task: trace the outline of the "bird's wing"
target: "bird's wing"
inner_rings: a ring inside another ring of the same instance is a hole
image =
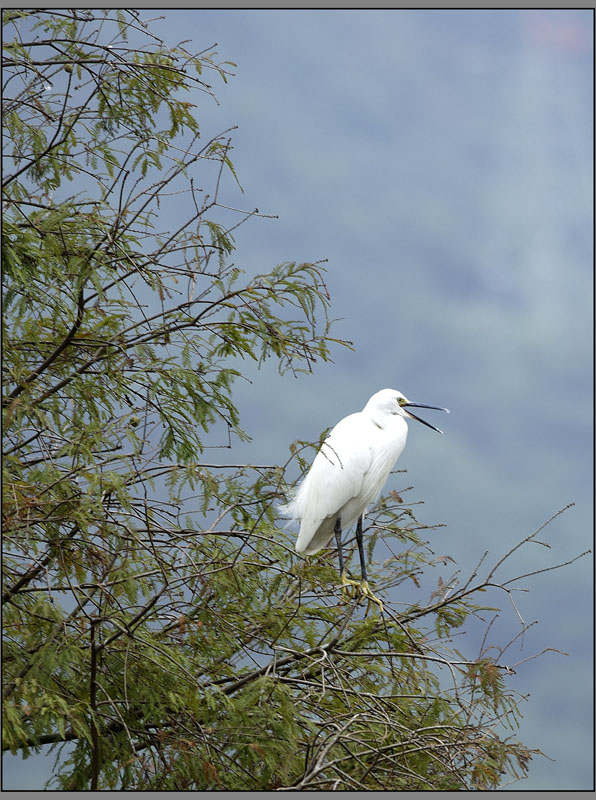
[[[372,460],[372,449],[368,438],[362,430],[362,421],[359,413],[348,416],[340,421],[329,434],[298,491],[294,500],[295,516],[303,520],[308,519],[314,524],[335,515],[351,499],[357,496],[361,491],[365,475],[370,468]]]

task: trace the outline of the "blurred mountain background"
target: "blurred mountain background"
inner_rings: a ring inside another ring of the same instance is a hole
[[[150,25],[170,43],[185,40],[193,52],[216,44],[220,59],[237,63],[228,85],[214,84],[219,106],[203,95],[195,98],[206,138],[234,124],[232,158],[245,194],[229,178],[222,202],[279,216],[278,220],[253,219],[236,230],[235,265],[254,275],[281,262],[326,259],[335,335],[353,341],[354,351],[336,347],[331,365],[316,365],[313,375],[278,376],[272,365],[241,364],[246,381],[237,381],[237,396],[243,424],[254,441],[233,446],[234,460],[284,464],[294,439],[317,440],[322,430],[364,405],[371,394],[384,387],[397,388],[413,401],[450,407],[451,417],[426,416],[446,431],[443,438],[414,423],[398,466],[409,471],[392,477],[388,488],[414,487],[407,495],[422,523],[446,525],[427,535],[437,553],[450,553],[466,578],[486,550],[492,563],[568,503],[576,503],[541,534],[551,549],[533,545],[519,550],[503,575],[511,577],[569,560],[591,546],[593,495],[593,12],[589,10],[275,10],[202,10],[144,11],[144,17],[164,17]],[[526,622],[540,621],[508,651],[508,664],[556,648],[519,666],[511,683],[530,700],[522,704],[521,742],[548,755],[533,759],[529,779],[512,788],[584,790],[593,786],[592,709],[593,606],[591,557],[566,567],[524,580],[514,602]],[[521,631],[516,611],[501,596],[502,612],[493,637],[504,643]],[[473,629],[457,646],[472,657],[479,650]],[[11,759],[9,769],[23,769],[23,761]]]

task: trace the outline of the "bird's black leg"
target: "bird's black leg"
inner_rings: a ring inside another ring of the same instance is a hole
[[[356,529],[356,537],[359,553],[361,569],[361,574],[362,580],[360,586],[360,592],[362,596],[366,598],[368,602],[366,614],[368,614],[371,602],[376,603],[381,613],[383,613],[383,604],[374,594],[370,589],[367,579],[366,567],[364,554],[362,524],[363,526],[363,517],[359,516]]]
[[[367,575],[366,570],[364,553],[363,546],[363,537],[362,528],[363,520],[361,515],[358,519],[356,530],[356,537],[359,553],[362,579],[365,583],[367,580]]]
[[[336,542],[338,553],[339,561],[340,573],[343,577],[344,571],[344,566],[342,549],[341,540],[341,517],[337,517],[334,528]]]
[[[373,594],[368,585],[364,554],[362,526],[362,515],[357,521],[356,536],[360,558],[361,572],[362,580],[360,582],[346,578],[341,541],[341,518],[337,517],[334,528],[335,536],[338,551],[341,583],[342,583],[342,593],[352,598],[358,594],[366,599],[368,603],[367,612],[370,607],[371,602],[376,603],[382,614],[383,608],[382,602]]]

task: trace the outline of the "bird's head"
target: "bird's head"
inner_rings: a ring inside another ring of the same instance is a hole
[[[412,413],[409,409],[413,407],[440,410],[450,414],[449,409],[409,401],[401,392],[393,389],[383,389],[371,397],[365,408],[375,415],[379,414],[398,415],[404,418],[411,418],[442,434],[444,432]]]

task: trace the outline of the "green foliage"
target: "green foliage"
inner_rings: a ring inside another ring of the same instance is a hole
[[[332,558],[299,559],[288,536],[275,526],[275,504],[283,495],[284,467],[208,463],[205,447],[245,438],[232,392],[244,360],[274,359],[281,371],[310,371],[317,360],[328,361],[332,344],[327,317],[329,299],[321,265],[288,262],[251,277],[228,261],[235,247],[231,231],[254,213],[230,220],[220,198],[226,173],[237,183],[226,133],[201,141],[199,98],[213,95],[203,76],[209,70],[226,81],[228,65],[157,40],[134,11],[4,11],[6,168],[3,191],[4,411],[4,747],[25,756],[48,744],[59,751],[51,787],[65,790],[428,789],[495,788],[504,773],[524,775],[531,753],[517,742],[499,739],[497,725],[517,719],[517,698],[505,685],[506,668],[482,653],[471,662],[451,648],[451,633],[484,610],[469,599],[493,579],[453,592],[453,581],[440,579],[430,599],[368,618],[356,601],[340,603]],[[432,557],[411,509],[397,495],[381,500],[368,533],[369,557],[381,542],[398,549],[372,577],[380,590],[419,586],[424,570],[447,562]],[[157,228],[163,205],[184,193],[191,211],[173,232]],[[291,453],[305,466],[314,445],[296,442]],[[196,191],[199,177],[212,193]]]

